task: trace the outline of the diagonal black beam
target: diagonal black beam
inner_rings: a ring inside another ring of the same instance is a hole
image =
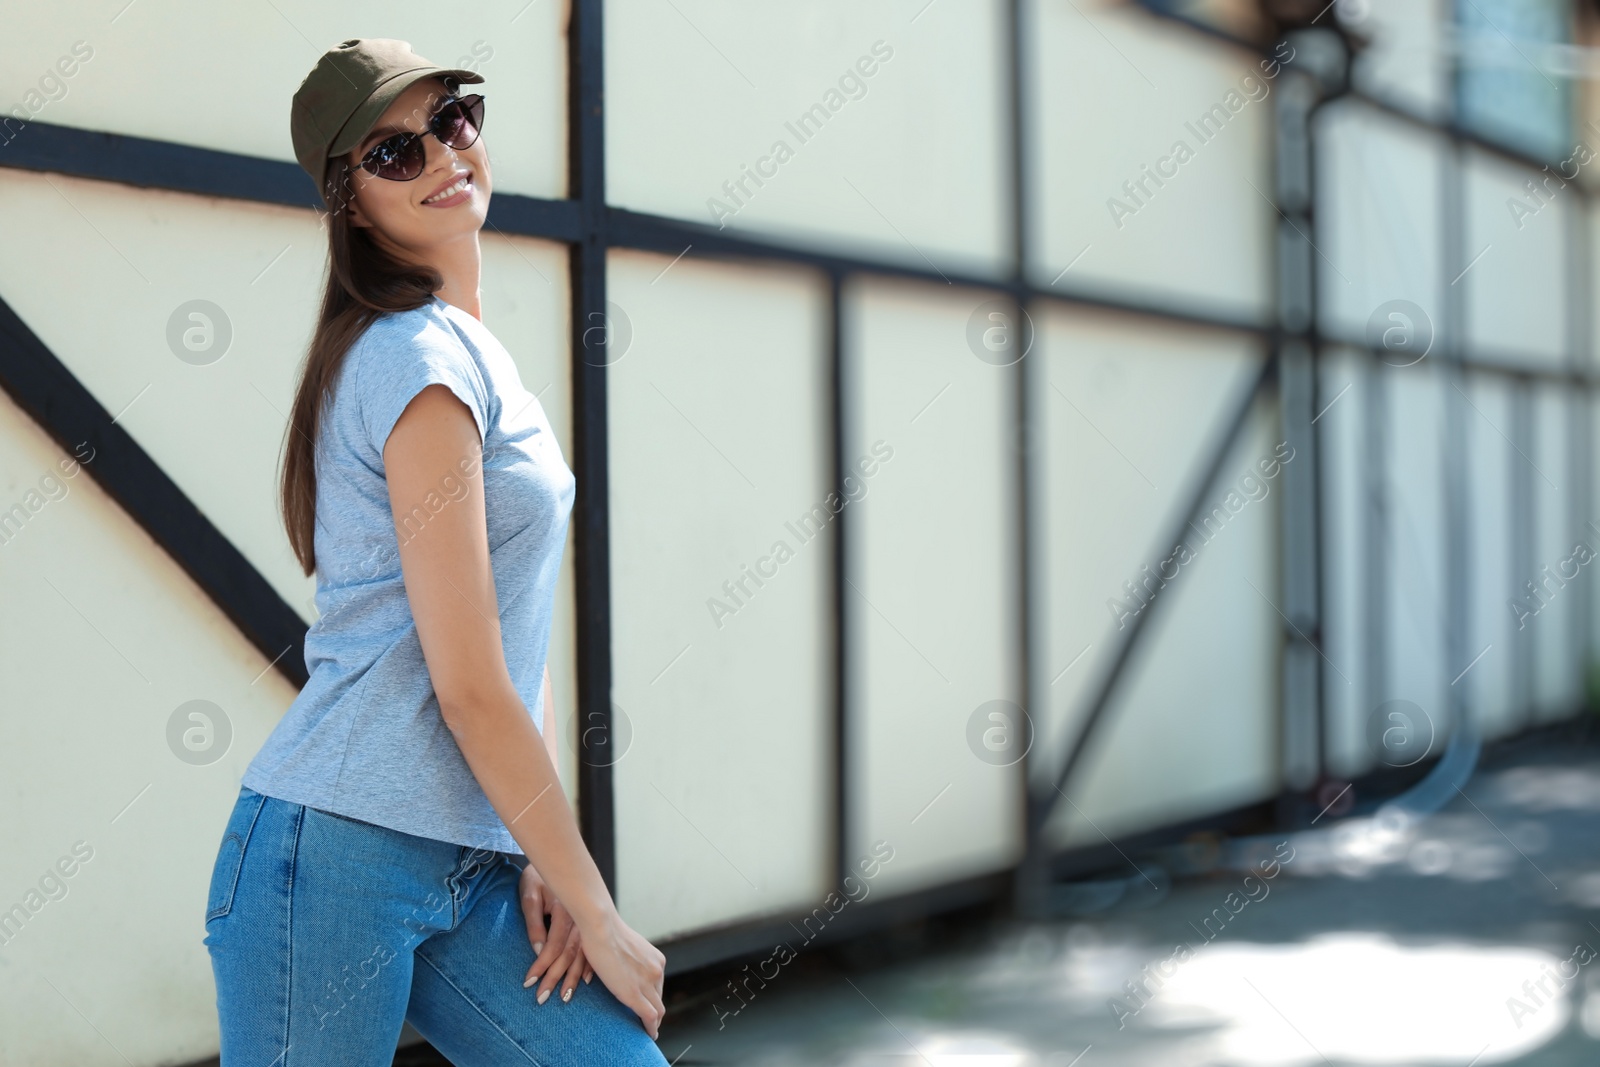
[[[291,682],[300,687],[307,681],[302,644],[308,626],[228,539],[210,521],[92,395],[4,300],[0,300],[0,387],[69,455],[85,443],[94,450],[83,468],[199,586],[242,633]]]
[[[0,128],[0,166],[122,183],[127,185],[319,210],[325,209],[309,176],[295,163],[121,134],[88,130],[33,121],[22,125],[8,120]],[[580,230],[577,205],[571,201],[543,199],[496,191],[491,199],[488,224],[506,233],[565,241],[577,240]]]
[[[1040,833],[1087,749],[1089,741],[1110,707],[1111,698],[1153,615],[1161,609],[1162,600],[1136,615],[1124,635],[1094,697],[1082,727],[1072,739],[1049,793],[1036,793],[1030,789],[1030,836]],[[1266,358],[1255,379],[1239,401],[1204,468],[1196,479],[1193,492],[1182,511],[1181,518],[1163,544],[1171,545],[1186,537],[1189,525],[1200,517],[1223,465],[1247,424],[1249,413],[1261,393],[1276,379],[1277,358]]]

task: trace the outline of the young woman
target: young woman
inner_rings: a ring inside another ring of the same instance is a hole
[[[328,203],[329,274],[288,430],[281,503],[290,541],[306,574],[316,573],[319,616],[305,638],[309,681],[247,769],[213,868],[205,927],[216,982],[223,1067],[390,1064],[405,1019],[456,1065],[665,1064],[657,1047],[665,956],[622,920],[581,838],[557,777],[554,720],[546,661],[553,595],[575,484],[538,400],[523,387],[511,358],[480,320],[480,241],[492,186],[480,95],[458,95],[459,85],[484,80],[472,71],[438,68],[395,39],[351,39],[325,53],[295,96],[291,127],[297,155]]]

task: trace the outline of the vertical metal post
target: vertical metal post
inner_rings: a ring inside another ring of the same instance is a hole
[[[845,593],[849,559],[847,526],[853,523],[853,510],[843,507],[832,523],[834,543],[834,578],[831,590],[834,624],[834,764],[835,768],[833,885],[840,885],[852,867],[850,819],[853,794],[851,788],[851,708],[849,702],[852,660],[849,646],[854,635],[848,623]],[[831,475],[835,491],[845,500],[849,430],[845,401],[847,377],[843,347],[843,276],[832,271],[828,275],[828,336]]]
[[[1362,410],[1365,416],[1361,441],[1361,465],[1364,479],[1363,568],[1363,658],[1365,665],[1362,688],[1363,710],[1369,714],[1389,696],[1389,611],[1390,577],[1389,543],[1391,516],[1388,472],[1390,423],[1388,376],[1382,372],[1385,366],[1374,354],[1365,366]]]
[[[1580,186],[1576,182],[1568,183],[1573,202],[1563,203],[1563,211],[1571,211],[1571,220],[1565,229],[1567,272],[1567,342],[1570,371],[1581,387],[1569,390],[1568,447],[1569,451],[1568,542],[1563,548],[1570,551],[1578,541],[1594,545],[1593,533],[1586,528],[1593,502],[1592,415],[1593,398],[1586,379],[1592,357],[1591,257],[1589,251],[1591,229],[1588,224],[1589,205]],[[1591,614],[1594,604],[1593,571],[1600,568],[1591,568],[1591,573],[1574,584],[1574,620],[1572,634],[1579,710],[1588,703],[1588,684],[1594,628]]]
[[[1445,670],[1453,677],[1467,666],[1471,653],[1468,649],[1472,615],[1470,500],[1467,482],[1467,445],[1465,394],[1468,387],[1463,362],[1466,346],[1466,300],[1461,273],[1467,264],[1464,237],[1467,222],[1464,191],[1464,148],[1456,143],[1441,162],[1441,262],[1444,274],[1461,282],[1444,286],[1441,322],[1435,336],[1435,348],[1439,355],[1444,424],[1444,437],[1441,460],[1444,502],[1443,550],[1445,566],[1442,617]],[[1446,686],[1446,705],[1449,732],[1475,728],[1469,723],[1471,682],[1464,678],[1461,685]],[[1442,737],[1443,729],[1434,731],[1436,740]]]
[[[1287,621],[1282,652],[1282,721],[1281,754],[1284,785],[1292,809],[1295,795],[1310,791],[1322,771],[1322,678],[1318,516],[1316,434],[1313,427],[1317,389],[1316,253],[1312,245],[1314,190],[1310,121],[1320,98],[1317,85],[1310,75],[1289,71],[1275,99],[1275,186],[1278,211],[1278,318],[1282,332],[1275,355],[1279,362],[1281,432],[1297,460],[1284,466],[1281,477],[1281,610]]]
[[[1017,537],[1018,659],[1019,702],[1027,716],[1036,719],[1040,713],[1033,701],[1033,669],[1037,660],[1035,616],[1041,600],[1036,581],[1033,529],[1041,504],[1032,497],[1036,482],[1034,448],[1039,430],[1029,382],[1043,384],[1043,371],[1033,366],[1043,355],[1033,355],[1024,346],[1021,357],[1013,367],[1013,411]],[[1028,37],[1024,0],[1009,0],[1006,7],[1011,78],[1009,82],[1011,273],[1017,304],[1013,320],[1018,345],[1031,346],[1037,339],[1026,319],[1029,313],[1026,297],[1029,256],[1029,190],[1027,168],[1027,45]],[[1013,886],[1013,906],[1024,916],[1043,912],[1049,883],[1048,850],[1043,839],[1044,822],[1032,788],[1033,766],[1031,745],[1017,765],[1021,788],[1024,853]]]
[[[1511,539],[1511,586],[1514,596],[1527,597],[1527,583],[1531,582],[1537,571],[1534,529],[1535,488],[1531,471],[1524,457],[1534,455],[1532,379],[1517,377],[1511,381],[1511,451],[1508,457],[1512,529]],[[1515,720],[1522,728],[1536,723],[1534,674],[1535,670],[1534,626],[1513,632],[1512,690]]]
[[[602,0],[571,0],[568,34],[568,196],[579,203],[581,237],[569,247],[574,431],[573,463],[576,485],[574,508],[574,561],[576,585],[577,700],[579,721],[579,823],[586,843],[608,887],[616,894],[611,685],[612,679],[609,576],[608,452],[606,368],[610,324],[606,312],[606,240],[605,225]]]

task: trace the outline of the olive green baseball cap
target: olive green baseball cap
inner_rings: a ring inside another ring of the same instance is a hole
[[[416,54],[407,41],[384,38],[354,38],[343,41],[323,54],[294,94],[291,115],[291,136],[297,160],[316,184],[325,202],[332,206],[325,179],[329,159],[347,153],[357,146],[395,99],[420,78],[449,75],[462,83],[482,83],[484,78],[471,70],[441,67]]]

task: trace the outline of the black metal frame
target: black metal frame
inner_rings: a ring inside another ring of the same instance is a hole
[[[243,635],[297,687],[308,681],[303,652],[305,625],[298,614],[162,469],[5,302],[0,299],[0,387],[69,455],[77,455],[93,479],[211,598]]]
[[[562,242],[569,247],[574,434],[578,716],[585,734],[609,735],[612,683],[606,389],[606,256],[611,247],[678,255],[689,244],[692,258],[786,263],[816,269],[828,280],[831,466],[837,490],[843,493],[844,289],[854,276],[891,278],[989,291],[1015,301],[1020,310],[1052,304],[1099,309],[1254,338],[1263,346],[1263,370],[1214,445],[1183,518],[1191,517],[1263,391],[1281,385],[1280,349],[1286,340],[1311,346],[1313,380],[1318,352],[1354,341],[1324,336],[1317,324],[1287,333],[1275,325],[1032,283],[1026,273],[1029,229],[1025,0],[1008,0],[1009,111],[1013,257],[1003,276],[945,272],[716,229],[609,206],[605,198],[602,0],[572,0],[568,39],[569,199],[553,200],[496,192],[488,221],[498,232]],[[66,450],[88,439],[99,455],[86,469],[173,557],[286,678],[303,685],[303,621],[9,309],[0,303],[0,384]],[[321,210],[323,205],[310,180],[291,163],[129,136],[30,122],[0,148],[0,165],[203,195]],[[841,876],[848,862],[850,663],[844,595],[848,514],[834,524],[836,571],[833,591],[835,675],[834,875]],[[1034,569],[1031,437],[1038,411],[1021,372],[1015,374],[1020,622],[1019,676],[1028,707],[1037,602],[1030,576]],[[580,758],[579,805],[583,834],[608,885],[617,885],[611,759]],[[766,944],[786,925],[779,919],[698,934],[672,943],[672,971],[717,961],[743,945]],[[1055,782],[1062,786],[1079,762],[1151,612],[1141,613],[1100,686],[1087,721],[1066,747]],[[1356,91],[1344,97],[1505,159],[1537,169],[1542,161]],[[1000,893],[1003,881],[986,878],[911,895],[894,905],[896,915],[925,914],[959,900]],[[1501,360],[1461,360],[1462,367],[1594,387],[1600,379],[1587,365],[1537,369]],[[1023,871],[1046,872],[1052,861],[1038,839],[1054,795],[1029,791],[1025,814],[1029,852]],[[1163,9],[1157,0],[1135,0],[1153,16],[1180,23],[1254,57],[1258,46]],[[1285,564],[1285,582],[1308,573],[1322,582],[1322,558],[1315,533]],[[1292,432],[1310,432],[1298,400],[1283,415]],[[1587,408],[1573,442],[1587,470]],[[1322,639],[1314,623],[1304,638],[1286,637],[1318,649]],[[1587,208],[1593,195],[1573,186]]]

